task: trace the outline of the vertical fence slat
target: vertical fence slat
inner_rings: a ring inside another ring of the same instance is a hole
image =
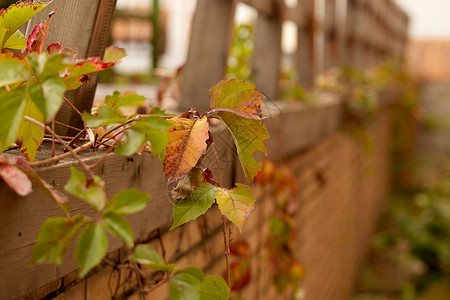
[[[261,91],[267,96],[272,99],[276,99],[278,97],[279,89],[280,67],[281,57],[281,36],[282,30],[281,9],[282,1],[275,1],[272,13],[271,15],[262,14],[258,14],[255,30],[253,64],[252,68],[254,80],[257,87]]]
[[[196,10],[193,21],[191,37],[188,56],[185,67],[181,92],[182,96],[180,105],[180,109],[186,109],[193,105],[200,111],[207,109],[210,97],[208,93],[210,88],[224,77],[226,69],[226,63],[229,49],[227,47],[231,26],[229,24],[234,22],[234,14],[237,2],[228,0],[198,0]]]
[[[30,22],[29,31],[42,20],[46,18],[46,14],[56,7],[57,11],[51,22],[50,31],[47,40],[47,44],[59,41],[66,47],[74,49],[78,51],[80,57],[99,56],[101,57],[107,44],[113,13],[115,8],[116,0],[79,0],[75,1],[65,0],[59,0],[52,3],[40,13]],[[91,75],[89,83],[74,91],[67,92],[66,97],[81,111],[88,111],[91,109],[97,83],[97,75]],[[64,104],[56,118],[59,121],[77,127],[82,127],[82,121],[79,117],[68,105]],[[66,135],[71,133],[65,128],[61,127],[57,127],[58,133]]]
[[[297,64],[297,68],[299,76],[299,83],[306,87],[310,86],[313,82],[314,54],[314,30],[313,26],[314,22],[313,7],[313,0],[299,0],[298,4],[301,8],[303,15],[304,25],[298,28]]]

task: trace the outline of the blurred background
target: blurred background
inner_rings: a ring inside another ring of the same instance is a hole
[[[329,34],[326,30],[328,0],[306,1],[312,4],[315,33],[312,37],[316,55],[307,54],[304,59],[311,62],[310,76],[304,76],[296,65],[299,59],[297,46],[305,42],[296,23],[286,20],[281,25],[279,93],[270,96],[286,102],[300,102],[306,105],[314,105],[317,97],[317,88],[330,89],[329,84],[342,79],[342,66],[348,66],[363,73],[346,78],[376,78],[363,81],[367,84],[379,84],[381,74],[399,74],[407,81],[403,105],[392,122],[400,121],[391,147],[393,155],[391,161],[392,176],[391,192],[383,209],[370,243],[370,250],[358,275],[351,298],[361,300],[402,299],[450,299],[450,30],[450,0],[395,0],[392,5],[398,7],[399,14],[390,18],[404,19],[401,24],[407,27],[407,35],[395,37],[401,41],[398,47],[391,45],[393,41],[380,35],[380,50],[371,54],[369,46],[359,52],[343,51],[338,42],[334,48],[326,46],[330,38],[343,38],[339,35],[352,30],[361,30],[360,35],[373,35],[373,27],[363,27],[364,20],[351,20],[349,7],[384,2],[380,0],[368,0],[362,1],[334,0],[333,20],[337,29]],[[114,90],[132,90],[146,96],[151,104],[157,103],[165,108],[176,110],[180,103],[183,73],[188,56],[197,0],[118,0],[109,43],[126,48],[128,55],[121,64],[101,74],[95,101],[99,102]],[[255,25],[259,11],[248,4],[259,1],[236,1],[232,33],[227,43],[226,76],[255,82],[255,67],[252,63],[255,47]],[[283,4],[288,10],[305,1],[285,0]],[[389,60],[382,50],[391,46]],[[377,15],[390,14],[382,9]],[[278,43],[275,36],[272,43]],[[331,88],[336,93],[336,85]]]

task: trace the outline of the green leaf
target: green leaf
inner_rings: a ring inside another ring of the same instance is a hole
[[[129,247],[133,247],[134,243],[133,234],[132,228],[126,219],[116,213],[112,212],[108,212],[103,216],[102,220],[106,227],[110,232],[123,240]]]
[[[224,79],[210,90],[212,98],[210,104],[210,113],[215,112],[210,116],[220,119],[227,127],[230,131],[232,135],[237,148],[238,155],[246,177],[251,184],[255,176],[261,168],[261,162],[257,162],[253,156],[255,152],[259,151],[267,155],[265,145],[265,141],[269,135],[264,125],[260,119],[261,115],[261,105],[264,101],[264,97],[261,93],[254,91],[255,86],[244,81],[232,79],[224,81]]]
[[[26,1],[17,3],[10,6],[5,10],[0,10],[0,27],[3,27],[9,29],[9,33],[5,35],[5,40],[7,39],[14,33],[24,24],[45,7],[53,1],[45,3]]]
[[[0,26],[0,50],[4,49],[3,48],[3,46],[4,38],[6,34],[9,30],[5,28]]]
[[[32,263],[41,263],[46,261],[50,263],[61,264],[63,259],[64,254],[72,239],[78,230],[88,221],[87,217],[78,214],[70,218],[60,217],[48,218],[42,226],[32,255]]]
[[[224,279],[220,276],[210,275],[205,278],[200,287],[200,300],[228,300],[230,297],[230,290]]]
[[[24,81],[30,78],[31,74],[23,62],[8,55],[0,55],[0,87],[17,83]]]
[[[267,152],[265,146],[265,140],[269,138],[269,135],[264,125],[261,121],[242,117],[230,112],[219,112],[212,116],[219,118],[227,127],[231,133],[236,146],[240,162],[247,180],[252,183],[254,178],[262,166],[262,162],[257,162],[254,157],[254,153],[258,151],[262,152],[267,156]]]
[[[133,188],[128,188],[130,189],[123,190],[114,195],[105,208],[105,211],[113,211],[118,214],[132,214],[140,211],[145,208],[149,200],[150,196],[149,194],[145,193]]]
[[[44,113],[46,121],[49,122],[59,109],[62,103],[63,99],[63,95],[65,90],[63,80],[58,77],[50,78],[41,83],[30,83],[29,88],[29,94],[32,100],[40,110]]]
[[[264,96],[260,93],[254,90],[256,86],[241,80],[230,79],[221,81],[208,91],[212,97],[210,103],[210,109],[220,111],[220,108],[226,108],[226,111],[231,111],[247,118],[261,118],[261,105],[264,101]]]
[[[179,272],[172,277],[169,282],[169,291],[171,300],[196,300],[200,299],[200,288],[201,284],[204,279],[204,274],[200,269],[193,267],[188,268]]]
[[[145,142],[145,135],[137,130],[129,129],[126,133],[126,139],[125,143],[121,144],[118,145],[114,152],[115,154],[125,156],[130,156],[136,153],[139,149]]]
[[[105,105],[101,105],[97,110],[97,115],[95,116],[85,112],[83,113],[83,117],[85,121],[87,126],[92,128],[114,124],[121,124],[125,122],[126,118],[118,111],[110,107]]]
[[[105,97],[105,104],[112,107],[113,108],[118,108],[122,106],[143,105],[146,99],[145,97],[134,93],[128,93],[122,94],[118,91],[114,91],[113,95],[109,95]]]
[[[21,50],[26,48],[26,40],[23,34],[18,30],[16,31],[15,31],[13,35],[10,36],[8,40],[4,43],[3,47],[5,48],[17,50]]]
[[[157,270],[161,270],[171,272],[175,269],[175,265],[171,264],[166,264],[160,254],[156,251],[149,245],[144,245],[140,244],[142,245],[137,245],[132,256],[135,261],[141,264],[146,265],[151,268]]]
[[[103,180],[99,177],[95,175],[93,182],[87,183],[86,179],[83,173],[71,166],[71,178],[65,186],[65,190],[70,193],[89,203],[92,207],[98,211],[102,211],[106,203],[106,196],[104,188],[104,184]]]
[[[81,233],[78,239],[75,254],[76,260],[79,267],[79,276],[84,277],[90,270],[101,262],[102,258],[106,255],[108,246],[108,241],[103,225],[100,223],[89,223],[84,229]]]
[[[220,210],[228,219],[242,231],[243,223],[253,210],[255,206],[255,199],[253,195],[251,190],[245,185],[241,184],[236,184],[236,187],[230,190],[221,188],[217,191],[216,200]]]
[[[123,58],[127,55],[125,49],[115,46],[110,46],[105,49],[103,60],[107,62],[115,62]]]
[[[197,189],[187,197],[176,202],[173,208],[173,214],[174,220],[173,224],[170,229],[171,230],[183,224],[195,219],[206,212],[212,205],[215,201],[215,199],[218,188],[214,186],[209,183],[205,183]]]
[[[18,135],[21,140],[20,151],[24,154],[28,161],[34,161],[35,159],[37,149],[39,148],[43,140],[44,136],[44,131],[42,127],[35,124],[26,120],[22,120],[19,129]],[[32,118],[44,124],[45,124],[45,120],[44,116],[41,112],[31,100],[27,100],[24,115]]]
[[[19,131],[20,126],[23,116],[25,110],[26,102],[25,100],[26,96],[26,87],[21,87],[19,88],[8,92],[0,90],[0,152],[2,152],[10,146],[16,141]],[[0,68],[0,74],[2,71],[1,66]]]
[[[168,143],[168,136],[167,131],[172,127],[172,123],[157,116],[140,119],[132,127],[144,133],[151,145],[152,150],[152,154],[156,156],[164,150]]]

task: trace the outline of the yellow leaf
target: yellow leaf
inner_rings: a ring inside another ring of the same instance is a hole
[[[167,131],[169,141],[166,150],[166,154],[164,158],[164,172],[169,184],[178,180],[189,173],[193,167],[195,167],[198,161],[206,151],[209,127],[206,115],[203,118],[194,120],[180,117],[176,117],[168,120],[173,124],[173,127]]]

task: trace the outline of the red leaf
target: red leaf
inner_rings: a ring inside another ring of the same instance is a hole
[[[25,173],[20,170],[12,165],[6,160],[1,160],[0,165],[0,176],[9,187],[16,192],[19,196],[26,196],[32,192],[32,186],[31,182],[25,174]]]
[[[47,38],[49,30],[49,23],[50,19],[52,16],[56,11],[57,10],[54,10],[49,13],[48,18],[47,20],[42,22],[36,26],[35,26],[33,30],[29,36],[27,42],[27,47],[26,51],[27,53],[32,52],[36,52],[40,54],[42,53],[44,46],[44,44]]]

